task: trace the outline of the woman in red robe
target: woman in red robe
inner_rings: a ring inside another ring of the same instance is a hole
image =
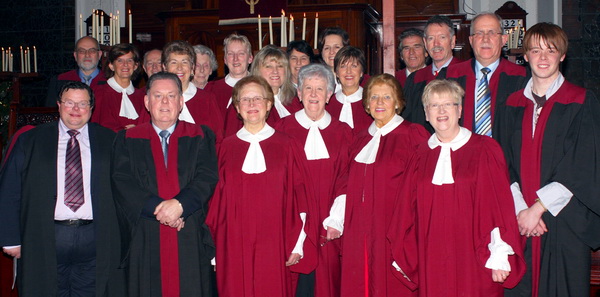
[[[402,183],[406,185],[400,192],[398,202],[388,236],[392,246],[394,261],[392,270],[407,287],[413,290],[418,289],[419,296],[504,296],[504,287],[513,288],[521,279],[525,271],[525,266],[506,165],[501,147],[492,138],[473,133],[467,129],[459,126],[464,92],[457,82],[445,80],[434,80],[425,87],[423,98],[427,119],[436,131],[427,142],[420,145],[409,165]]]
[[[220,179],[209,208],[207,223],[215,240],[217,284],[219,297],[270,296],[293,297],[295,288],[292,283],[292,271],[306,273],[312,271],[316,264],[316,224],[306,218],[312,215],[314,195],[300,150],[286,134],[276,131],[267,124],[267,117],[273,105],[273,94],[268,83],[262,77],[250,76],[240,80],[233,89],[233,104],[243,120],[244,125],[236,134],[225,139],[219,150],[219,163]]]
[[[92,122],[95,122],[116,132],[124,129],[128,129],[142,123],[149,121],[149,117],[144,105],[144,93],[141,89],[135,89],[131,81],[140,73],[140,55],[138,49],[131,44],[124,43],[113,46],[108,54],[108,68],[105,73],[108,79],[106,84],[98,86],[94,91],[96,102],[92,117]]]
[[[300,275],[298,286],[298,296],[335,297],[340,297],[340,278],[341,274],[340,251],[340,240],[336,240],[343,230],[343,222],[335,221],[335,217],[329,218],[331,212],[335,213],[335,209],[344,210],[343,205],[334,201],[345,199],[345,188],[341,187],[339,178],[346,168],[348,163],[348,148],[352,139],[352,132],[350,127],[334,118],[325,110],[325,106],[329,100],[335,87],[334,76],[327,67],[321,64],[311,64],[302,68],[299,73],[299,81],[298,96],[302,101],[304,108],[293,115],[282,119],[276,125],[276,129],[289,135],[297,142],[300,147],[304,147],[304,156],[307,162],[316,195],[318,213],[317,222],[324,227],[319,227],[318,265],[314,272],[308,275],[304,274]]]
[[[348,176],[342,255],[342,269],[341,296],[348,297],[360,296],[379,297],[398,297],[415,295],[394,276],[391,269],[392,257],[390,243],[385,236],[391,221],[397,192],[402,185],[401,181],[411,155],[419,144],[426,141],[429,134],[422,126],[405,121],[399,114],[405,103],[399,83],[393,75],[381,74],[370,79],[365,88],[362,101],[364,108],[368,110],[374,121],[369,128],[362,131],[357,135],[350,149],[350,162]]]

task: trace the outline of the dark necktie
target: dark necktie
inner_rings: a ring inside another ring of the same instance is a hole
[[[480,81],[477,88],[475,107],[475,133],[488,136],[492,136],[491,125],[491,95],[488,82],[488,78],[487,76],[490,71],[488,67],[481,69],[483,76]]]
[[[168,156],[168,138],[170,135],[170,133],[166,130],[162,130],[159,134],[161,138],[161,142],[165,166],[167,166]]]
[[[64,201],[65,205],[75,212],[79,209],[84,202],[84,194],[83,185],[82,168],[79,143],[76,137],[79,133],[77,130],[70,130],[66,132],[71,136],[67,145],[65,164],[65,178]]]

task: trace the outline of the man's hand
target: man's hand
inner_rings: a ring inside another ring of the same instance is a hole
[[[545,211],[544,207],[538,202],[537,202],[530,207],[519,212],[517,218],[520,234],[528,237],[532,236],[537,236],[541,235],[540,232],[547,232],[547,229],[541,218],[542,215]]]
[[[183,212],[183,208],[177,199],[170,199],[162,202],[155,208],[154,214],[159,222],[163,224],[171,226],[175,226],[178,219],[180,219]]]
[[[9,255],[18,259],[21,257],[21,246],[17,246],[19,247],[9,248],[11,249],[3,248],[3,252]]]

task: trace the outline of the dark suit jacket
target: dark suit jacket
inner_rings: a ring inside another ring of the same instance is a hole
[[[58,121],[39,126],[22,134],[17,140],[0,173],[0,227],[0,246],[22,245],[19,269],[19,292],[21,297],[32,296],[56,296],[57,284],[54,215],[56,200],[56,185],[58,130]],[[117,222],[110,184],[110,163],[111,147],[115,133],[96,124],[90,123],[89,128],[92,161],[91,178],[91,191],[97,248],[96,296],[122,296],[111,289],[121,287],[123,283],[118,277],[119,252],[120,248]],[[111,286],[116,286],[108,289],[109,279]]]

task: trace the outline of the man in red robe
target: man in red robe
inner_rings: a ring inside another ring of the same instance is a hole
[[[129,296],[162,296],[167,297],[184,296],[212,296],[213,289],[210,283],[211,269],[210,260],[214,255],[214,245],[204,221],[206,216],[208,203],[218,179],[215,145],[215,136],[209,128],[177,120],[183,105],[181,81],[175,74],[161,72],[150,76],[145,104],[151,115],[151,121],[119,133],[114,145],[112,176],[114,197],[122,233],[123,263],[127,270]]]
[[[424,34],[423,30],[414,28],[409,28],[402,32],[399,38],[399,43],[398,50],[400,54],[400,59],[405,64],[405,68],[398,70],[395,74],[396,79],[400,82],[401,86],[404,87],[407,77],[414,72],[425,67],[426,65],[428,54],[425,48],[425,45],[423,40]]]

